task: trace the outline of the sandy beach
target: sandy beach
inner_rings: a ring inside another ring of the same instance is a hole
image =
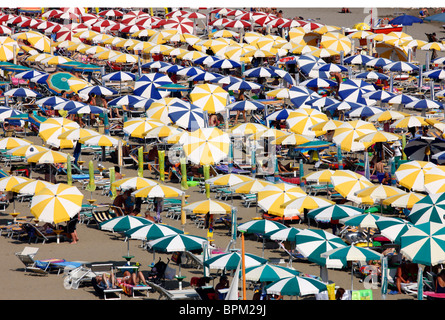
[[[2,287],[0,291],[0,300],[103,300],[94,291],[92,286],[81,287],[76,290],[66,290],[63,285],[63,275],[33,276],[24,272],[24,264],[14,255],[26,246],[39,247],[36,259],[62,258],[71,261],[82,261],[88,263],[104,263],[111,262],[117,266],[125,264],[123,257],[127,252],[127,244],[119,234],[99,230],[93,222],[91,225],[78,224],[77,229],[80,241],[76,244],[65,242],[58,243],[54,242],[31,244],[2,236],[0,238],[0,276]],[[352,13],[348,14],[339,13],[341,8],[281,8],[284,17],[300,16],[330,25],[350,28],[356,23],[363,21],[366,15],[361,8],[351,8]],[[134,257],[131,262],[140,262],[142,273],[147,273],[153,260],[153,254],[141,248],[141,241],[131,240],[129,244],[130,252]],[[425,33],[436,32],[438,39],[445,35],[441,23],[427,23],[409,26],[406,32],[416,39],[427,40]],[[185,225],[181,225],[181,221],[165,218],[165,211],[163,223],[182,229],[189,234],[206,237],[207,230],[199,228],[189,219]],[[329,269],[329,277],[337,286],[347,289],[351,287],[350,269],[341,270]],[[216,225],[214,235],[214,247],[225,249],[230,241],[230,230],[222,225]],[[258,216],[255,207],[247,208],[242,205],[240,198],[235,198],[233,203],[238,209],[239,224]],[[305,261],[294,261],[292,267],[305,274],[320,275],[320,269],[316,264]],[[267,242],[264,254],[265,258],[273,258],[288,259],[287,254],[272,242]],[[252,236],[246,236],[245,244],[246,252],[260,256],[262,252],[262,242],[257,240]],[[184,265],[181,270],[186,277],[183,283],[185,288],[190,288],[191,277],[202,276],[203,270]],[[189,203],[205,199],[205,194],[199,192],[199,187],[192,187],[187,191]],[[15,209],[22,216],[31,216],[28,202],[16,202]],[[12,221],[10,214],[13,210],[12,203],[4,212],[0,212],[0,226]],[[110,197],[102,195],[102,190],[95,190],[91,196],[100,203],[111,203]],[[386,296],[386,300],[416,300],[415,296],[404,294]],[[379,17],[391,17],[396,10],[395,8],[379,9]],[[122,172],[128,177],[137,175],[137,170],[133,168],[122,168]],[[364,284],[355,276],[353,286],[355,290],[364,289]],[[165,287],[172,289],[178,289],[178,281],[168,280]],[[75,185],[85,194],[84,202],[91,197],[90,192],[83,189],[77,181]],[[407,9],[397,8],[397,10],[418,16],[418,9]],[[160,258],[165,262],[172,254],[156,253],[156,260]],[[380,287],[373,290],[374,300],[381,300]],[[40,137],[30,136],[26,138],[37,144],[42,144]],[[425,58],[424,53],[419,50],[416,59],[422,64]],[[299,228],[307,228],[307,225],[296,222],[289,225]],[[144,169],[144,177],[155,178],[152,172]],[[66,183],[66,176],[59,175],[55,178],[60,182]],[[149,300],[158,300],[158,293],[150,293]],[[250,288],[247,292],[247,300],[251,300],[254,292]],[[81,159],[88,163],[92,156],[82,155]],[[178,273],[179,266],[170,261],[169,266],[174,268]],[[122,294],[122,300],[136,300],[128,296]],[[107,161],[102,164],[107,168],[115,165]],[[305,166],[305,173],[311,172],[311,166]],[[242,240],[238,239],[235,247],[240,248]],[[8,172],[9,168],[1,164],[0,168]],[[296,298],[284,296],[285,301]],[[167,181],[167,185],[181,186]],[[71,149],[62,150],[72,154]],[[212,284],[217,284],[217,277]],[[299,299],[314,299],[312,297]],[[217,270],[211,270],[212,274]],[[142,208],[146,208],[145,203]]]

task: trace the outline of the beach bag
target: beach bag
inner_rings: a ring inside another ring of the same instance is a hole
[[[176,263],[179,264],[181,261],[181,252],[174,252],[172,255],[171,260]]]
[[[166,279],[170,280],[174,279],[174,278],[176,274],[176,270],[168,266],[167,266],[165,270],[165,273],[164,274]]]

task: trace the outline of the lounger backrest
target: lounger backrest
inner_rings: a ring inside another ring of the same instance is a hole
[[[40,248],[32,247],[26,247],[22,250],[21,254],[24,255],[26,255],[34,257],[37,253],[39,249]]]
[[[113,270],[113,264],[111,263],[107,263],[103,264],[95,264],[91,265],[91,271],[95,273],[96,274],[101,274],[107,272],[112,272]]]

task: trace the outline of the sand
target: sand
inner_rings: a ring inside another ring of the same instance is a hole
[[[24,272],[23,265],[14,254],[30,244],[20,241],[2,236],[0,240],[0,269],[2,288],[0,292],[0,300],[100,300],[91,286],[82,287],[76,290],[66,290],[63,286],[63,275],[52,274],[42,277],[29,275]],[[84,261],[90,263],[98,263],[111,262],[117,265],[123,265],[125,261],[122,256],[127,254],[127,244],[123,241],[123,237],[110,232],[99,230],[93,223],[89,226],[78,224],[78,232],[80,240],[76,245],[65,242],[58,244],[54,242],[31,244],[39,249],[36,259],[63,258],[69,261]],[[339,8],[317,8],[311,9],[293,8],[283,9],[285,17],[301,16],[306,19],[311,18],[324,23],[345,27],[351,27],[355,23],[363,20],[364,16],[363,9],[351,8],[352,14],[338,14]],[[153,259],[153,255],[140,247],[141,241],[131,240],[130,245],[130,253],[135,256],[132,262],[139,262],[144,273],[148,272],[149,266]],[[414,38],[426,40],[425,33],[434,32],[441,36],[441,23],[425,23],[409,27],[408,31]],[[329,279],[339,286],[348,290],[351,286],[350,270],[338,270],[330,269],[329,274]],[[189,219],[184,227],[179,221],[164,217],[164,223],[183,229],[190,234],[206,237],[207,230],[199,229]],[[228,245],[230,238],[229,234],[230,230],[218,225],[215,229],[214,235],[216,247],[224,249]],[[239,210],[239,223],[246,222],[257,216],[255,208],[245,208],[239,199],[235,199],[234,204]],[[319,267],[315,264],[308,262],[295,262],[291,265],[301,272],[315,275],[319,275]],[[261,256],[262,248],[262,242],[256,240],[252,237],[248,237],[245,241],[246,252]],[[265,258],[282,258],[287,260],[287,255],[273,244],[268,242],[265,252]],[[192,268],[184,266],[181,271],[186,277],[183,287],[188,287],[191,277],[202,276],[202,270]],[[189,196],[188,202],[205,199],[205,195],[199,192],[198,187],[192,187],[186,192]],[[22,203],[16,202],[16,211],[23,216],[30,216],[28,202]],[[14,210],[11,204],[4,212],[0,213],[0,224],[6,224],[13,218],[8,214]],[[92,197],[98,199],[98,203],[112,203],[109,198],[102,195],[100,190],[95,190]],[[412,296],[403,294],[401,295],[387,295],[386,300],[416,299]],[[364,285],[355,276],[353,286],[355,290],[364,289]],[[136,169],[122,168],[127,177],[137,175]],[[172,256],[168,254],[156,253],[156,260],[160,257],[165,261]],[[393,13],[395,9],[380,10],[382,16],[388,16]],[[374,300],[381,299],[380,289],[373,289]],[[167,288],[177,288],[177,282],[173,280],[167,282]],[[37,137],[27,137],[33,141],[41,145],[41,139]],[[151,172],[144,170],[144,177],[154,178]],[[151,293],[149,299],[158,299],[158,293]],[[247,299],[251,299],[253,292],[250,288],[247,292]],[[300,228],[304,228],[308,226],[296,223],[291,225]],[[85,202],[90,197],[90,193],[83,190],[85,197]],[[66,181],[64,176],[56,176],[61,183]],[[417,10],[404,10],[397,10],[416,14]],[[102,164],[107,168],[113,165],[109,161]],[[89,161],[91,157],[83,155],[82,160]],[[132,298],[123,295],[122,300],[131,300]],[[178,270],[178,266],[171,262],[170,266]],[[242,245],[239,239],[236,244],[237,249]],[[81,189],[80,184],[74,184]],[[1,165],[2,169],[9,170]],[[213,274],[217,270],[211,270]]]

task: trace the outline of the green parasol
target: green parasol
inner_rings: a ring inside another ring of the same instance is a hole
[[[115,182],[115,167],[111,167],[109,168],[110,184],[111,200],[114,200],[116,197],[117,196],[116,187],[117,186],[113,185],[113,182]]]
[[[86,185],[86,190],[91,191],[91,197],[93,191],[97,189],[96,188],[94,176],[94,165],[92,160],[90,160],[89,163],[89,182],[87,186]]]
[[[144,164],[143,159],[144,161],[143,154],[143,147],[139,147],[141,148],[138,148],[138,175],[139,177],[143,177],[143,172]]]
[[[72,174],[71,157],[67,157],[67,184],[71,186],[73,183]]]

